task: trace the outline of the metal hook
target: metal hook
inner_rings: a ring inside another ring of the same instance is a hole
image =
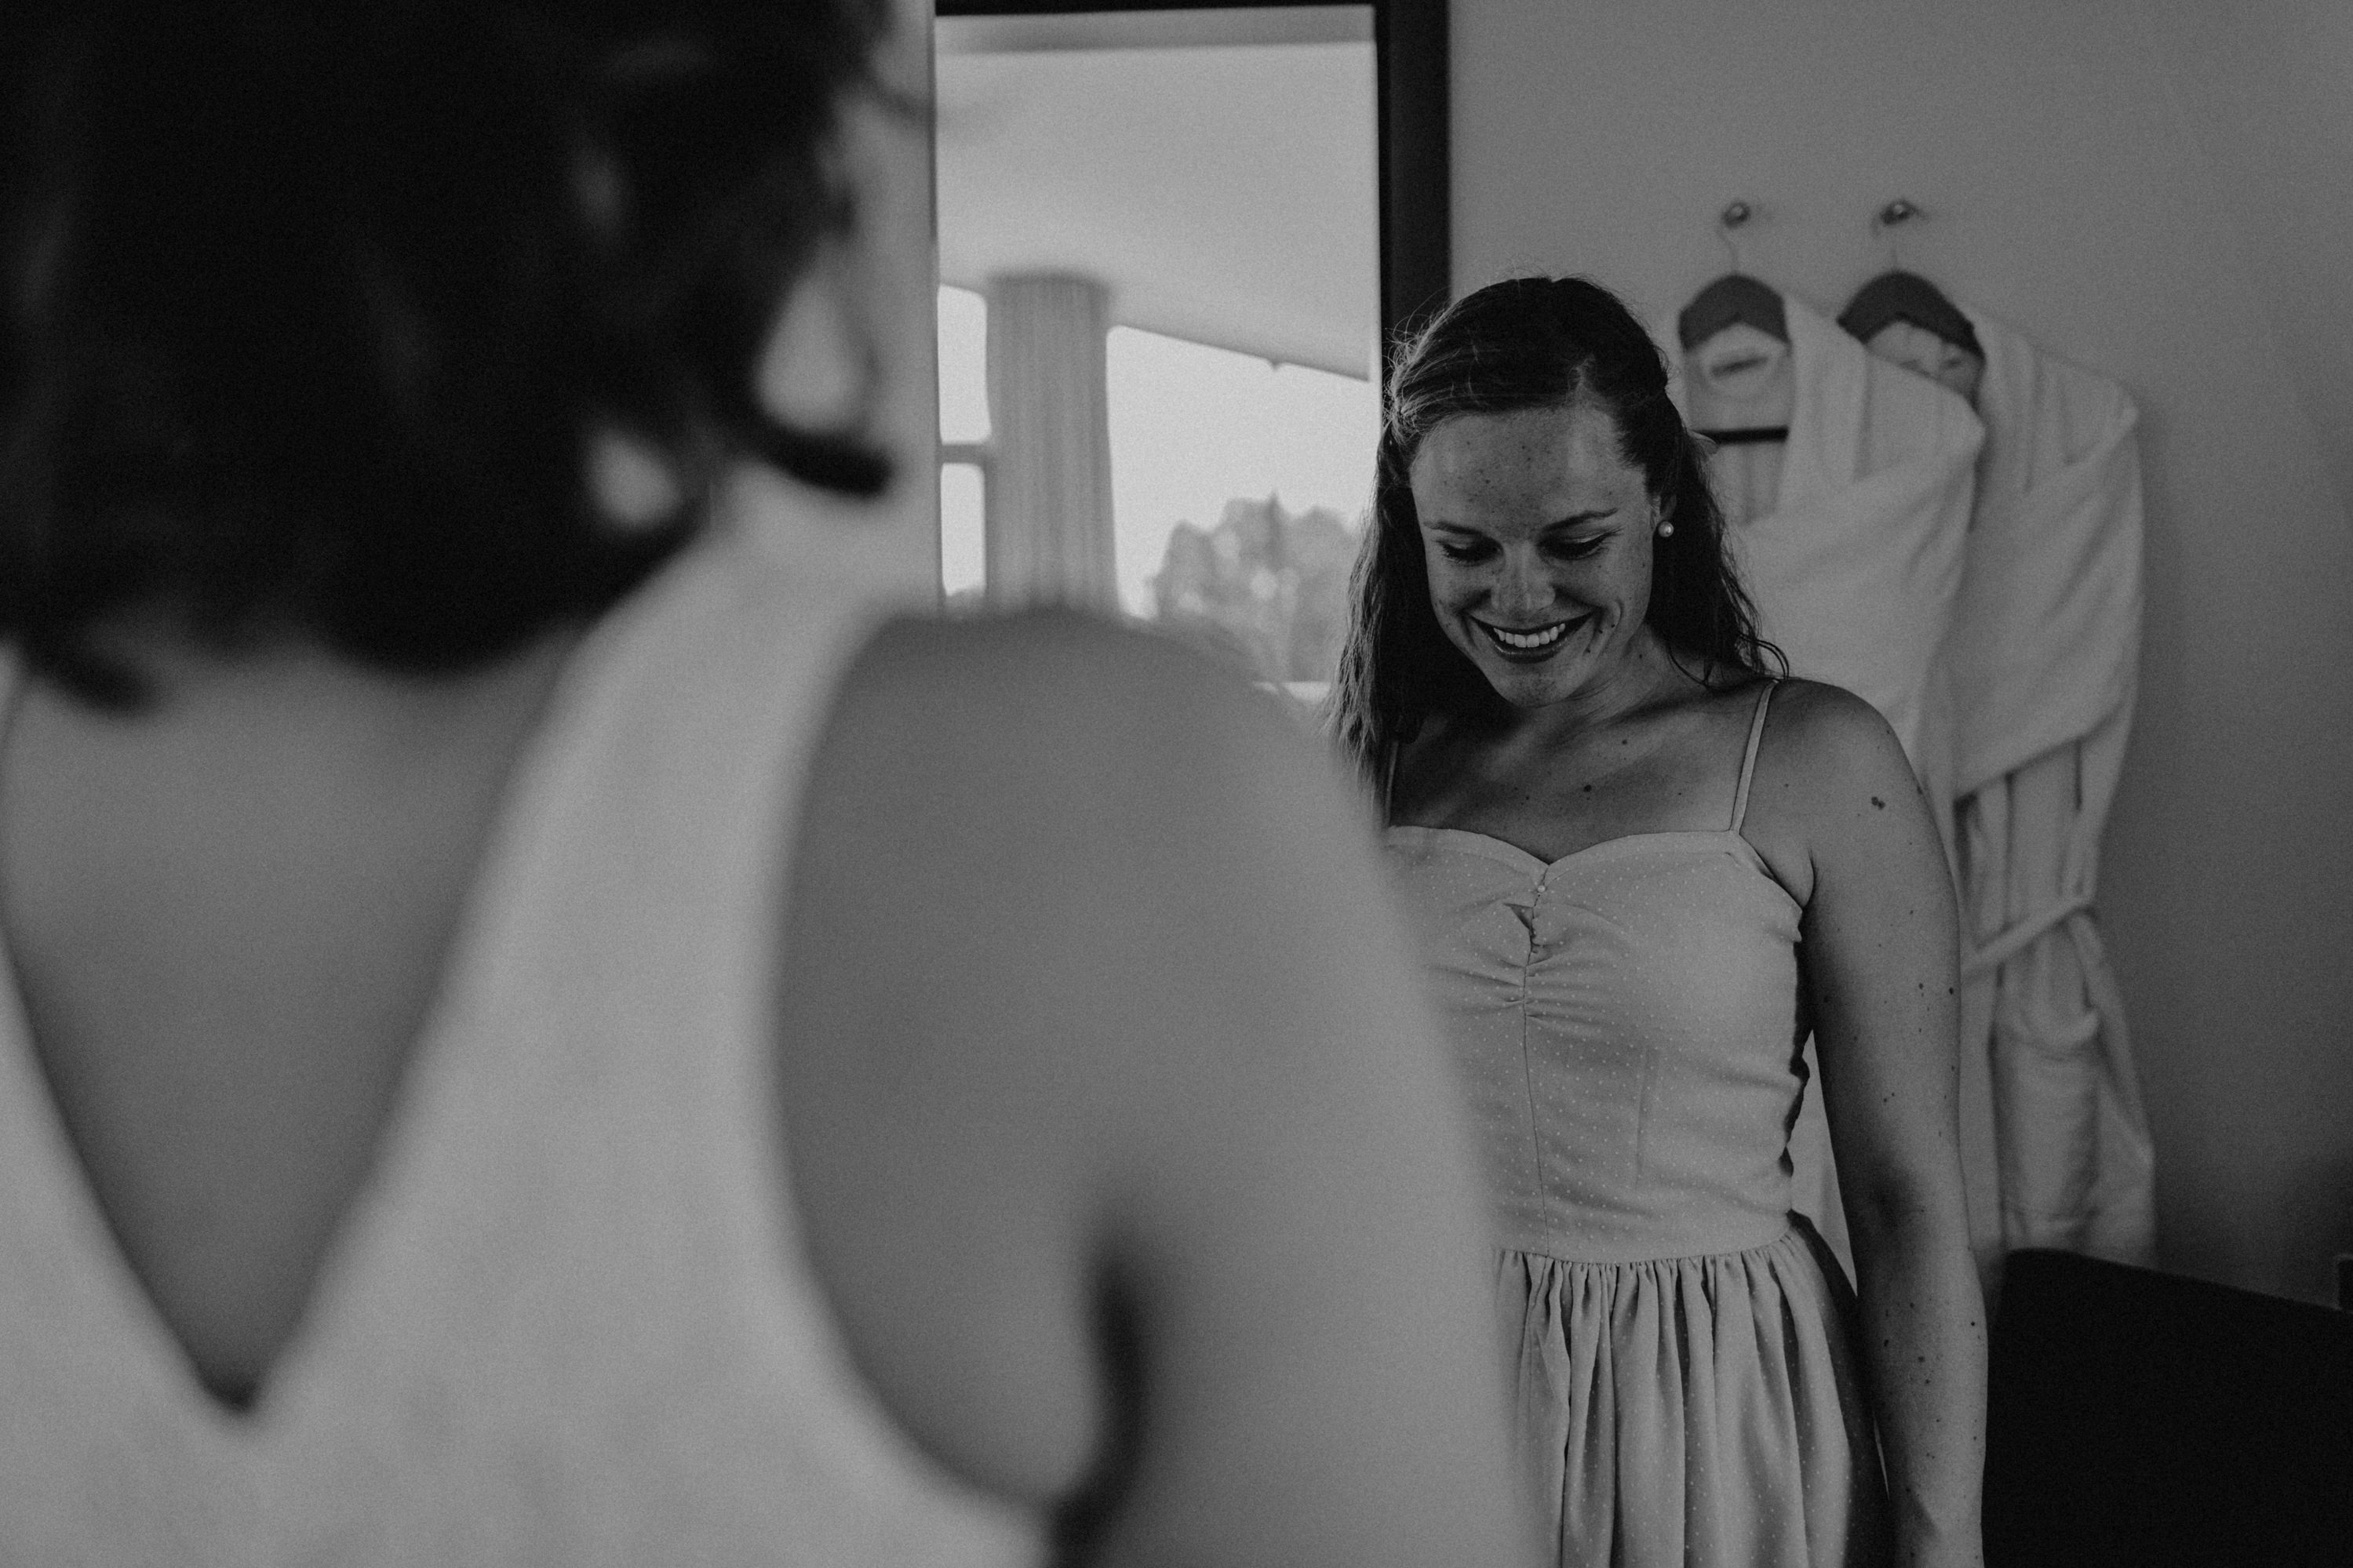
[[[1924,209],[1907,198],[1898,197],[1888,202],[1873,215],[1871,224],[1872,232],[1886,243],[1889,270],[1899,269],[1901,265],[1895,231],[1906,225],[1926,220],[1928,216]]]
[[[1737,273],[1746,271],[1745,268],[1732,232],[1753,220],[1757,215],[1757,205],[1744,199],[1736,199],[1727,205],[1719,215],[1717,225],[1720,239],[1725,245],[1731,260],[1731,270]]]

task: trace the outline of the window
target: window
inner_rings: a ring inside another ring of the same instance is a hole
[[[1382,333],[1445,293],[1443,0],[1369,0],[1358,5],[1200,6],[1109,0],[1082,11],[1058,0],[940,0],[935,38],[937,205],[941,297],[943,590],[955,595],[1063,598],[1160,623],[1243,659],[1265,679],[1293,682],[1327,677],[1345,618],[1345,584],[1371,483]]]
[[[1370,489],[1379,413],[1377,390],[1370,379],[1265,360],[1128,327],[1109,333],[1109,403],[1116,567],[1122,609],[1240,658],[1261,679],[1287,683],[1330,681],[1346,620],[1345,589]]]
[[[986,580],[987,451],[989,430],[985,364],[987,304],[978,292],[944,286],[937,298],[940,453],[940,559],[943,596],[951,606],[977,603],[984,594]]]

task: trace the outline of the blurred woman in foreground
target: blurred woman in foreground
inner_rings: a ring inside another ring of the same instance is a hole
[[[855,212],[836,133],[844,105],[867,97],[884,12],[870,0],[705,4],[172,4],[0,13],[0,1559],[53,1563],[1503,1563],[1518,1560],[1462,1156],[1376,884],[1320,766],[1239,686],[1163,647],[1069,616],[891,626],[821,552],[781,560],[717,504],[734,484],[874,496],[892,481],[854,433],[784,429],[754,390],[773,321]]]

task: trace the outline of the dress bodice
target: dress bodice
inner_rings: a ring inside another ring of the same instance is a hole
[[[1497,839],[1453,828],[1393,827],[1386,837],[1392,864],[1420,936],[1432,998],[1452,1044],[1479,1131],[1504,1245],[1601,1263],[1739,1250],[1768,1241],[1786,1228],[1790,1200],[1787,1139],[1804,1086],[1797,978],[1798,907],[1737,832],[1649,834],[1614,839],[1550,864]]]
[[[1473,1111],[1504,1244],[1561,1258],[1608,1263],[1738,1250],[1768,1242],[1787,1228],[1791,1184],[1786,1142],[1805,1088],[1797,952],[1800,910],[1739,829],[1765,706],[1759,701],[1732,825],[1724,830],[1643,833],[1610,839],[1552,862],[1489,835],[1450,827],[1393,826],[1385,835],[1389,860],[1428,967],[1427,980]]]

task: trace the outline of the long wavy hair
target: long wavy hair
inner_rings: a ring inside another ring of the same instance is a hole
[[[1455,416],[1588,405],[1610,416],[1625,458],[1639,468],[1673,531],[1654,542],[1652,584],[1645,619],[1680,665],[1711,685],[1734,676],[1786,672],[1786,658],[1759,636],[1755,608],[1726,552],[1723,515],[1706,481],[1704,449],[1668,395],[1666,359],[1646,331],[1614,294],[1584,279],[1520,278],[1494,283],[1449,305],[1416,331],[1398,353],[1386,389],[1372,511],[1352,577],[1350,622],[1326,715],[1338,740],[1378,788],[1391,747],[1411,740],[1430,715],[1500,715],[1505,705],[1475,665],[1446,637],[1434,611],[1409,470],[1425,436]]]

